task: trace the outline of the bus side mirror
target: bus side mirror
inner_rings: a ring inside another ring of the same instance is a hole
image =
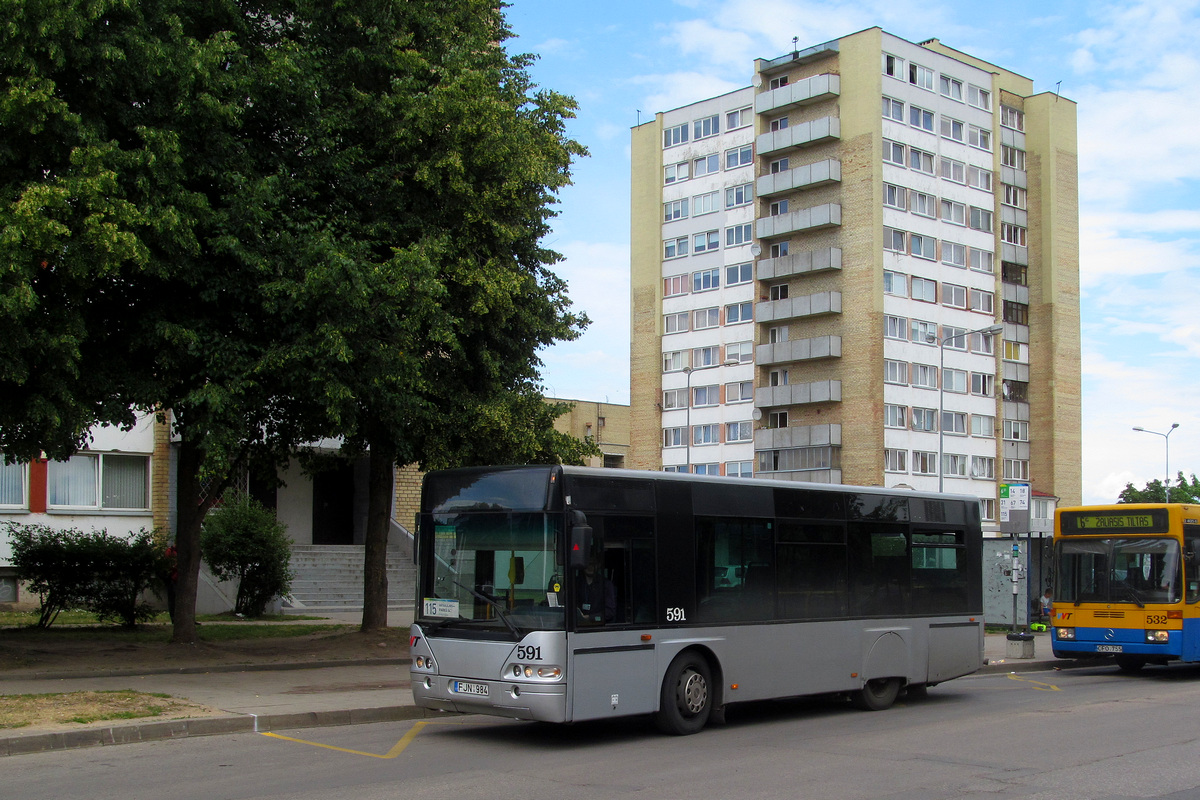
[[[574,569],[581,569],[586,568],[592,545],[593,529],[587,523],[586,516],[581,512],[575,510],[572,514],[572,523],[570,531],[568,566]]]

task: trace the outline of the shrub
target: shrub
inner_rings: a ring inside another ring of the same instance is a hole
[[[261,616],[271,600],[288,592],[293,575],[290,569],[290,542],[284,525],[276,520],[272,512],[249,497],[228,495],[222,507],[209,513],[204,523],[201,535],[202,554],[212,573],[219,579],[237,581],[235,612],[248,616]]]

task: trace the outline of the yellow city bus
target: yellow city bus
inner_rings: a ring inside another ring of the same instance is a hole
[[[1200,535],[1200,506],[1179,504],[1123,504],[1058,509],[1055,516],[1054,547],[1056,568],[1052,637],[1054,655],[1063,659],[1112,655],[1122,671],[1136,671],[1149,663],[1164,664],[1170,661],[1200,661],[1200,564],[1196,557]]]

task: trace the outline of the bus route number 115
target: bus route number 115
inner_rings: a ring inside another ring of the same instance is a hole
[[[670,607],[666,609],[666,618],[668,622],[677,622],[686,621],[686,618],[684,609],[680,607]]]

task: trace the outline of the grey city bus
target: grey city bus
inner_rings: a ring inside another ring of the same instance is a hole
[[[980,668],[983,648],[981,533],[978,500],[972,497],[835,485],[565,466],[461,468],[429,473],[424,481],[417,539],[418,595],[411,641],[411,682],[415,703],[426,708],[553,722],[574,722],[632,715],[653,715],[660,729],[677,735],[697,732],[733,703],[814,694],[845,694],[861,709],[886,709],[904,688],[911,694]]]

